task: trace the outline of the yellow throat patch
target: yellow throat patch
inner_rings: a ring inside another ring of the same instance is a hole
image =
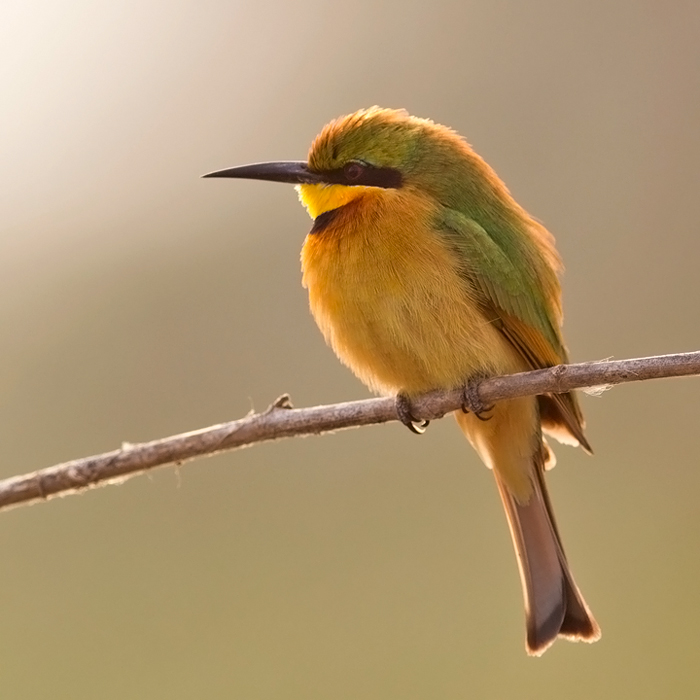
[[[330,185],[322,184],[301,184],[296,187],[300,200],[307,210],[309,214],[313,219],[326,212],[343,206],[364,194],[367,190],[376,188],[361,186],[349,186],[334,184]]]

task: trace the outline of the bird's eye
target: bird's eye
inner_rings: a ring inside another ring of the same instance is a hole
[[[346,179],[351,182],[359,180],[365,171],[365,167],[359,162],[354,161],[346,164],[343,169],[343,173]]]

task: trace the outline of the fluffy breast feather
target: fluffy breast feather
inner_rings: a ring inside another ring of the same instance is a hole
[[[474,290],[460,272],[460,261],[430,224],[435,218],[434,204],[418,192],[409,189],[389,190],[367,187],[363,193],[341,208],[326,228],[307,237],[302,252],[303,285],[308,288],[311,311],[326,340],[340,358],[370,388],[381,393],[393,394],[401,391],[411,395],[432,389],[458,386],[475,373],[516,371],[522,367],[517,355],[479,309]]]

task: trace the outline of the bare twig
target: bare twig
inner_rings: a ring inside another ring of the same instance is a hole
[[[177,464],[195,458],[281,438],[322,433],[364,425],[389,422],[397,419],[394,400],[390,398],[373,399],[293,410],[287,395],[281,397],[262,413],[251,414],[242,419],[141,444],[125,444],[118,450],[75,460],[27,474],[0,480],[0,509],[82,491],[99,485],[118,482],[156,467]],[[485,379],[478,386],[479,397],[486,404],[505,399],[551,392],[563,392],[578,388],[602,386],[658,378],[700,374],[700,352],[615,361],[608,361],[557,366],[542,370]],[[462,390],[429,393],[411,402],[413,413],[417,419],[436,419],[461,407]]]

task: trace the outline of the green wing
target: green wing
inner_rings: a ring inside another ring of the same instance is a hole
[[[558,298],[548,302],[545,296],[543,281],[539,276],[546,267],[543,261],[534,260],[517,249],[517,234],[503,237],[499,243],[476,221],[455,210],[443,209],[437,227],[458,256],[463,268],[463,274],[477,292],[485,315],[496,324],[499,329],[533,370],[568,362],[568,357],[559,331],[558,312]],[[543,395],[539,399],[543,427],[559,439],[570,443],[572,438],[590,452],[590,447],[583,433],[583,416],[573,393]],[[519,255],[517,265],[513,260],[514,255]],[[547,274],[554,275],[553,271],[547,270]]]

